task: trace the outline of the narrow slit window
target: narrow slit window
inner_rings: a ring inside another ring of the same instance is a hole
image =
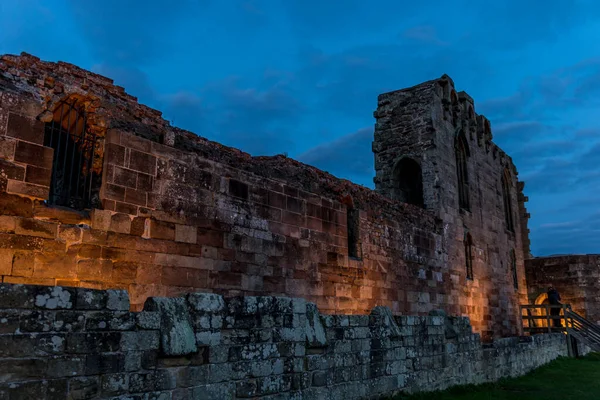
[[[348,256],[352,258],[360,259],[360,238],[359,215],[359,210],[349,206],[347,208],[347,228],[348,250]]]
[[[75,99],[69,99],[60,103],[54,112],[53,119],[45,125],[44,146],[53,148],[54,152],[51,183],[48,204],[67,207],[79,210],[90,208],[97,201],[96,197],[100,186],[100,175],[94,172],[94,164],[95,148],[97,140],[96,136],[88,130],[86,115],[83,105],[78,103]]]
[[[473,280],[473,261],[472,252],[473,254],[472,247],[472,238],[469,232],[465,237],[464,241],[465,251],[466,278],[469,280]]]
[[[518,280],[517,267],[516,256],[514,250],[511,249],[510,254],[510,262],[512,275],[514,288],[518,290]]]
[[[469,191],[469,187],[467,165],[467,160],[469,153],[468,145],[465,137],[463,133],[460,133],[456,140],[455,147],[458,186],[459,208],[466,210],[470,210]]]
[[[504,208],[505,220],[506,227],[510,232],[514,232],[514,228],[512,208],[511,197],[511,186],[510,184],[511,180],[509,170],[505,169],[502,175],[502,192]]]

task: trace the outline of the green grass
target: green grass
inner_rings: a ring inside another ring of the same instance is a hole
[[[544,400],[600,400],[600,353],[594,353],[579,359],[569,358],[560,358],[522,377],[510,379],[504,379],[494,383],[479,385],[458,386],[441,392],[419,393],[412,395],[400,395],[393,398],[395,400]]]

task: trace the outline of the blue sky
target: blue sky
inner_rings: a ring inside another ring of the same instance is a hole
[[[0,53],[29,52],[45,60],[70,62],[107,76],[148,105],[158,109],[177,126],[256,155],[283,153],[371,188],[374,172],[371,145],[377,95],[449,74],[459,90],[466,90],[475,100],[476,111],[490,118],[495,142],[513,157],[530,200],[532,252],[537,256],[561,253],[600,253],[600,125],[597,120],[600,101],[600,4],[592,0],[505,0],[499,3],[476,0],[409,2],[394,0],[201,0],[144,1],[5,0],[0,3]]]

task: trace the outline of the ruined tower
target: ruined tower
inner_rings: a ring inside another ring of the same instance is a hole
[[[424,208],[441,220],[444,225],[444,240],[448,247],[448,267],[460,275],[451,279],[465,280],[465,290],[470,291],[471,287],[484,286],[483,293],[493,293],[488,299],[472,299],[465,306],[472,318],[483,317],[488,308],[500,308],[503,313],[515,315],[514,308],[518,308],[517,297],[524,298],[526,289],[523,268],[524,259],[528,257],[527,218],[522,191],[524,184],[517,179],[517,171],[511,159],[493,142],[490,121],[483,116],[476,114],[473,99],[465,92],[456,92],[452,79],[446,75],[438,79],[429,81],[413,87],[380,95],[377,109],[374,114],[376,121],[373,147],[376,175],[374,179],[376,191],[390,198]]]

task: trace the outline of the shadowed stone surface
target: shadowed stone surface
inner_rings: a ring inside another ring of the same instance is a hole
[[[468,318],[437,316],[393,316],[387,307],[377,307],[368,315],[322,315],[314,304],[295,298],[256,296],[226,298],[212,293],[193,293],[184,298],[150,298],[140,313],[109,309],[106,300],[112,292],[87,289],[0,284],[0,398],[13,400],[102,399],[136,400],[157,399],[176,400],[252,398],[266,400],[371,399],[396,393],[443,389],[453,385],[488,382],[504,377],[519,376],[567,352],[565,334],[553,334],[499,339],[483,346],[479,334],[473,334]],[[66,299],[65,291],[78,300],[67,309],[47,308],[48,301],[35,302],[38,295]],[[444,330],[449,318],[457,336],[448,338]]]

